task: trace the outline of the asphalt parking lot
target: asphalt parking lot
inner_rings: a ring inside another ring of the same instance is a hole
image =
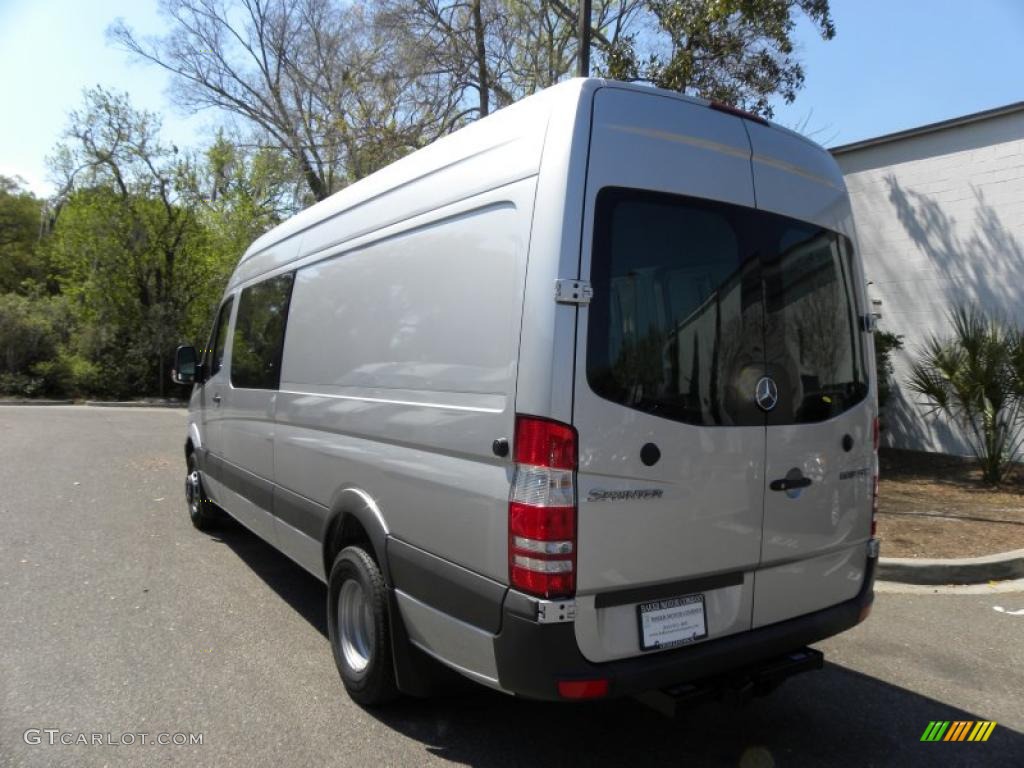
[[[0,765],[22,766],[186,765],[191,766],[423,765],[449,763],[486,766],[595,765],[779,766],[868,765],[1024,765],[1024,614],[1024,591],[973,595],[882,593],[868,623],[820,645],[829,661],[825,670],[795,678],[770,697],[739,706],[715,702],[671,721],[629,699],[574,707],[524,702],[489,691],[432,701],[406,700],[384,711],[367,712],[348,700],[337,677],[326,637],[323,585],[239,526],[230,523],[209,536],[192,529],[182,501],[184,410],[9,406],[0,410]],[[921,734],[931,720],[991,720],[999,722],[987,743],[920,743]],[[127,734],[147,734],[147,744],[60,744],[95,733],[115,742]],[[153,744],[159,734],[201,735],[201,745]]]

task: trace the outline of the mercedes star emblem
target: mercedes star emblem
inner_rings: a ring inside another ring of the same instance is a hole
[[[760,379],[757,383],[755,393],[755,400],[757,404],[763,411],[768,412],[775,408],[778,402],[778,389],[776,383],[772,378],[765,376]]]

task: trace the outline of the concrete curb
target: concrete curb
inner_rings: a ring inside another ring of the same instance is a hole
[[[178,401],[155,402],[137,401],[85,401],[85,406],[98,407],[129,407],[184,408],[188,405],[186,402]]]
[[[41,406],[64,405],[74,405],[74,400],[57,400],[35,399],[0,399],[0,406],[5,405],[16,406],[37,405]]]
[[[923,585],[974,584],[1024,578],[1024,549],[980,557],[947,559],[905,558],[880,558],[876,576],[880,580]]]

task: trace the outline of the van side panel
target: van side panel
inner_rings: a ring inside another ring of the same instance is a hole
[[[277,393],[271,390],[242,389],[231,386],[224,394],[221,417],[223,454],[219,467],[221,485],[237,494],[238,498],[226,504],[229,512],[248,528],[270,543],[277,544],[272,513],[274,406]]]
[[[308,498],[327,512],[340,488],[358,487],[376,502],[392,536],[477,573],[502,582],[507,580],[507,503],[510,475],[508,461],[494,455],[491,442],[500,437],[511,438],[521,303],[534,181],[527,179],[472,199],[456,212],[443,209],[411,230],[303,267],[297,271],[285,344],[275,443],[276,480],[279,486]],[[317,539],[323,536],[308,521],[306,534]]]
[[[289,219],[257,240],[244,255],[232,279],[232,285],[288,263],[288,254],[280,247],[301,240],[301,257],[306,257],[368,235],[372,240],[388,227],[403,227],[409,220],[537,174],[549,115],[560,91],[579,86],[569,84],[505,108],[490,117],[463,128],[349,186]],[[300,258],[296,250],[290,258]]]

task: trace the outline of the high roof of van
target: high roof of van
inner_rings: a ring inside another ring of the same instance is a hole
[[[555,85],[500,110],[414,152],[304,210],[262,235],[249,246],[240,263],[265,250],[303,232],[312,226],[343,213],[351,212],[380,196],[415,184],[438,171],[493,152],[496,161],[491,167],[492,178],[480,180],[487,189],[537,173],[544,148],[544,137],[550,118],[557,112],[567,112],[575,116],[583,97],[602,87],[613,87],[660,95],[708,107],[710,102],[674,92],[646,86],[596,78],[574,78]],[[796,137],[820,149],[814,142],[780,125],[769,123],[773,128]],[[436,207],[442,201],[432,197],[422,201],[423,211]],[[402,217],[415,214],[405,210]]]

